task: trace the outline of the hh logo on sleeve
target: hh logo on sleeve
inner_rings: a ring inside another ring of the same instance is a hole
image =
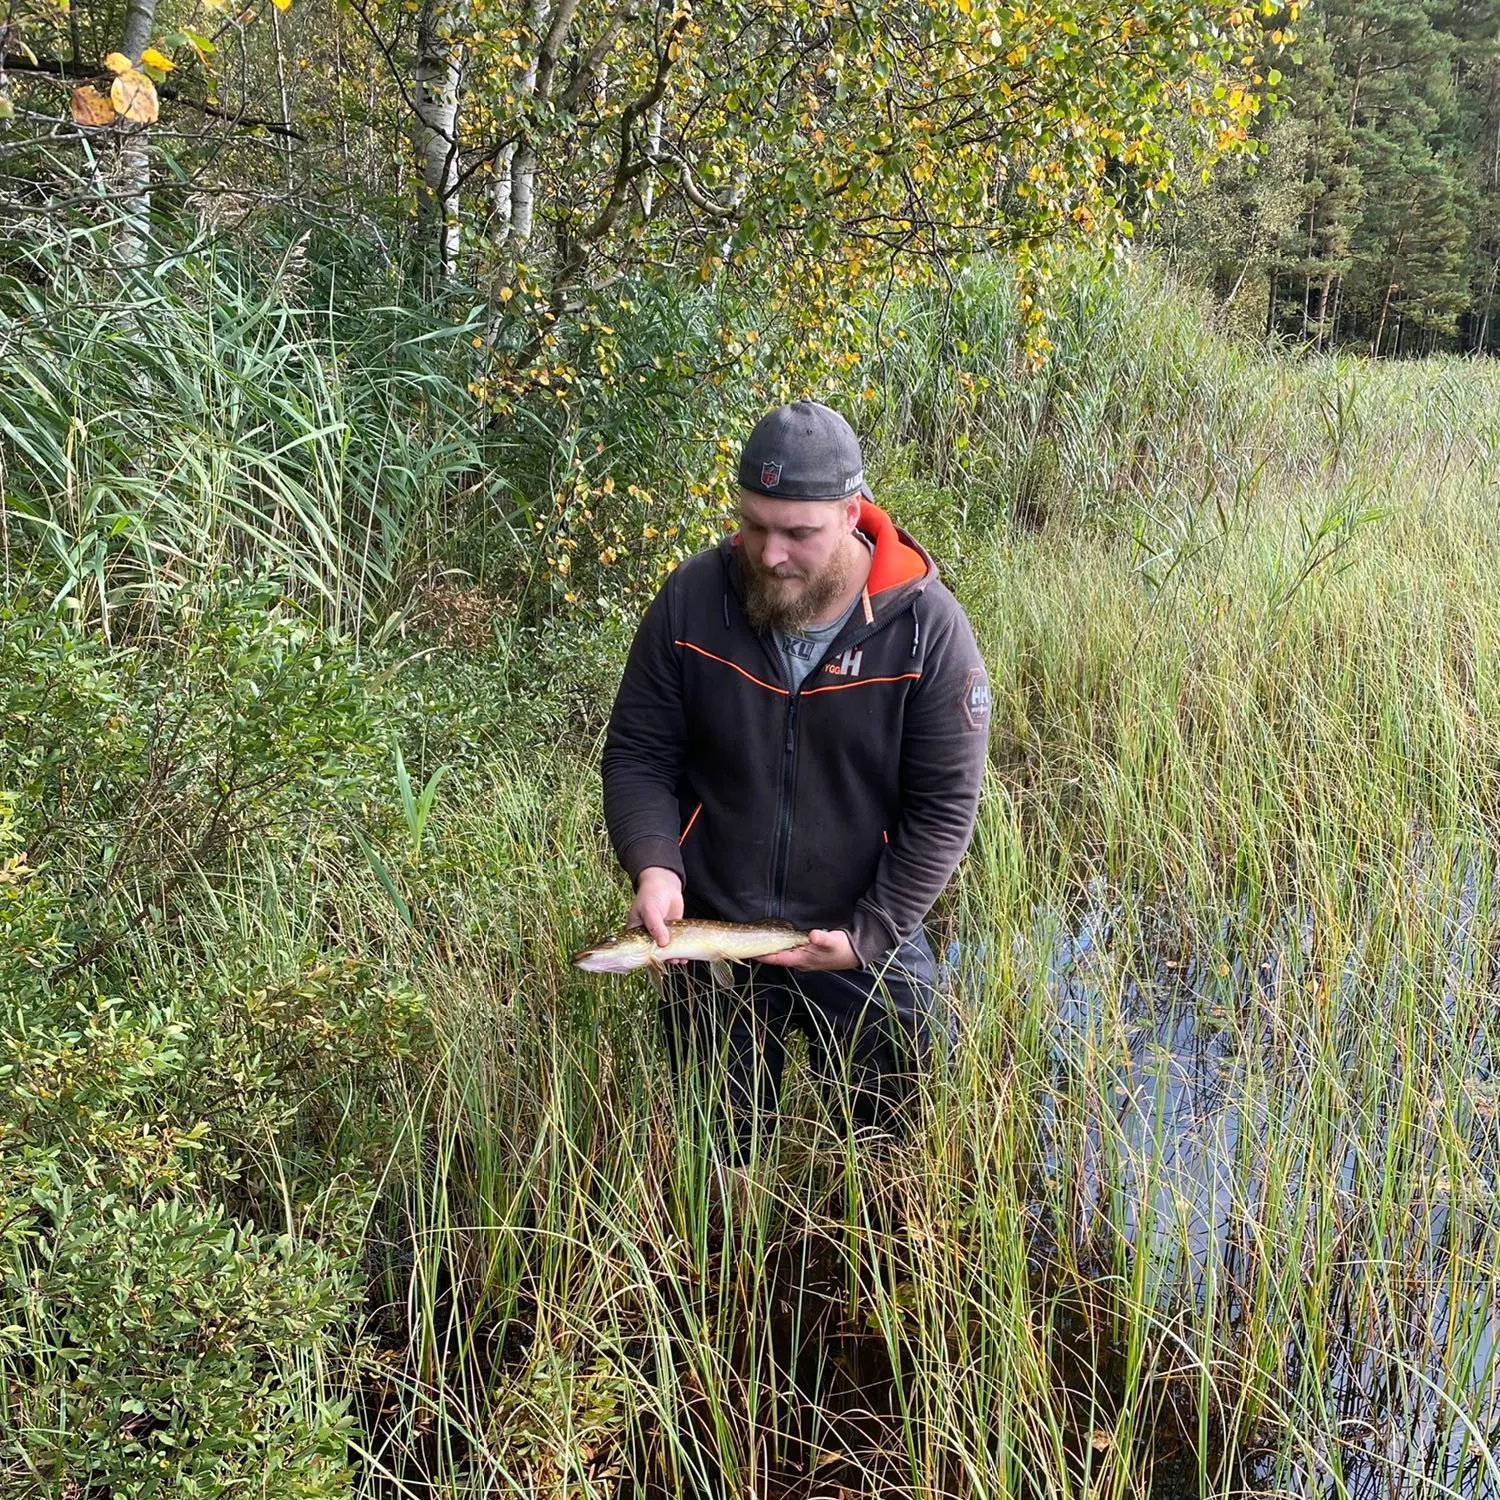
[[[970,729],[979,730],[986,725],[990,710],[990,690],[986,675],[982,668],[974,667],[968,674],[961,702],[963,712]]]

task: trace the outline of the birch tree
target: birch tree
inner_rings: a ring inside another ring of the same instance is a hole
[[[129,90],[128,98],[136,107],[119,110],[126,122],[119,158],[119,194],[120,220],[116,235],[116,255],[121,266],[133,268],[145,263],[150,229],[150,128],[158,114],[153,85],[141,71],[143,55],[150,45],[158,0],[128,0],[119,51],[129,67],[118,71],[111,92]],[[142,94],[150,89],[149,102]]]
[[[424,0],[417,30],[416,55],[412,73],[415,151],[421,172],[423,237],[437,281],[449,280],[456,267],[460,241],[458,116],[464,64],[463,30],[467,20],[466,0]]]

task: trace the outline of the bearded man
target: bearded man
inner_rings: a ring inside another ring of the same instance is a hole
[[[720,1080],[733,1141],[743,1155],[757,1124],[775,1121],[787,1037],[805,1031],[811,1059],[856,1127],[892,1130],[941,1023],[936,1016],[935,965],[922,923],[971,840],[982,777],[989,706],[988,682],[968,622],[927,555],[872,502],[857,438],[839,413],[805,399],[770,411],[753,429],[739,459],[739,532],[678,566],[646,611],[636,634],[612,711],[603,759],[604,809],[613,847],[636,888],[629,919],[666,944],[666,922],[684,915],[742,922],[781,917],[809,935],[807,943],[739,969],[731,986],[715,984],[706,964],[674,968],[663,989],[662,1014],[673,1070]]]

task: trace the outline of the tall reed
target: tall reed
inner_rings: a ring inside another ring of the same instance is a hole
[[[41,266],[38,278],[0,285],[0,357],[9,375],[0,385],[0,519],[4,524],[6,587],[45,580],[53,605],[80,609],[110,636],[116,616],[151,610],[155,591],[222,568],[276,573],[337,633],[374,633],[423,573],[450,561],[448,537],[476,509],[492,507],[496,526],[517,509],[499,473],[508,443],[475,423],[461,356],[466,330],[418,307],[382,306],[343,290],[319,304],[304,246],[294,242],[268,267],[207,245],[178,255],[151,280],[105,298],[95,280],[64,263]]]

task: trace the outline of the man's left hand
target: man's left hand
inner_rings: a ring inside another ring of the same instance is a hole
[[[840,929],[831,930],[813,929],[806,944],[763,957],[758,962],[768,965],[811,971],[836,971],[860,968],[860,961],[854,952],[848,934]]]

